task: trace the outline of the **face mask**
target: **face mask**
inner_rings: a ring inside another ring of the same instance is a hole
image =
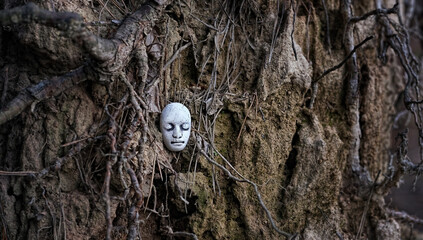
[[[189,139],[191,127],[191,116],[189,110],[185,106],[180,103],[169,103],[163,110],[161,114],[160,121],[160,126],[163,137],[163,141],[168,149],[175,152],[183,150],[187,144]]]

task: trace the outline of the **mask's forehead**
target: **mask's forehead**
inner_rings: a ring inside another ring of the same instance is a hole
[[[172,103],[165,107],[163,111],[161,116],[161,120],[165,123],[191,123],[191,117],[188,109],[183,105],[179,103]]]
[[[166,123],[190,123],[191,121],[190,115],[184,112],[169,112],[168,114],[164,115],[163,120]]]

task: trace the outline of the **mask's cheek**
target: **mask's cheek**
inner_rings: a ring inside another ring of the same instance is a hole
[[[185,142],[187,142],[189,138],[190,134],[190,131],[184,130],[186,131],[181,132],[183,133],[183,137],[182,137]]]
[[[163,136],[165,142],[169,142],[169,144],[172,138],[172,132],[170,131],[164,131],[162,132]]]

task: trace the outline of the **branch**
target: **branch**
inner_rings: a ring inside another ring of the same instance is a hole
[[[62,157],[57,158],[55,162],[54,163],[38,172],[36,175],[37,178],[42,178],[44,177],[51,172],[55,172],[59,171],[64,164],[70,159],[71,159],[76,155],[78,154],[88,146],[95,140],[103,138],[103,137],[98,136],[100,137],[89,138],[85,141],[82,141],[78,143],[73,147],[72,147],[66,155]],[[102,124],[92,129],[92,132],[95,132]]]
[[[0,125],[10,120],[18,115],[35,101],[41,101],[50,97],[56,96],[67,89],[76,85],[88,79],[88,75],[86,73],[86,67],[82,66],[77,69],[66,74],[61,76],[52,78],[52,79],[43,81],[38,84],[29,87],[24,90],[4,107],[0,111]]]
[[[418,218],[410,215],[407,213],[403,211],[397,211],[390,209],[387,210],[387,211],[390,216],[396,219],[401,221],[413,223],[423,225],[423,219]]]
[[[194,233],[182,232],[179,231],[175,232],[173,230],[170,226],[166,226],[165,229],[165,233],[167,236],[174,237],[184,237],[184,239],[190,238],[196,240],[198,240],[198,238]]]
[[[286,237],[287,239],[292,240],[296,238],[297,234],[290,234],[286,232],[279,229],[276,225],[270,212],[263,201],[260,192],[259,192],[257,184],[245,178],[238,178],[233,175],[232,174],[229,170],[222,165],[213,160],[203,149],[200,149],[201,154],[212,164],[216,166],[222,170],[227,176],[229,178],[235,181],[240,182],[245,182],[253,186],[260,205],[264,210],[273,228],[280,234]]]
[[[364,222],[366,218],[367,213],[369,209],[371,200],[374,193],[375,188],[377,184],[377,181],[380,175],[380,171],[378,172],[373,184],[372,185],[370,192],[370,194],[367,201],[364,209],[362,215],[360,222],[358,231],[355,239],[360,239],[362,231],[364,226]]]
[[[420,63],[414,55],[410,46],[410,40],[408,30],[401,25],[397,25],[396,31],[391,28],[392,22],[386,15],[377,15],[377,19],[380,25],[383,27],[387,45],[392,48],[398,57],[406,75],[407,82],[404,91],[404,102],[406,109],[412,113],[414,117],[415,126],[418,128],[419,136],[418,140],[419,144],[420,163],[416,166],[412,166],[414,165],[411,161],[408,168],[411,168],[413,173],[420,175],[423,164],[423,110],[423,106],[419,105],[419,100],[412,101],[413,96],[417,99],[421,99],[420,77]],[[377,0],[376,4],[379,9],[382,4],[382,0]],[[384,47],[381,56],[386,56],[387,47]],[[399,19],[401,18],[397,12],[397,14]]]
[[[298,60],[297,55],[296,49],[295,48],[294,41],[293,37],[295,28],[296,14],[297,14],[298,6],[297,8],[295,1],[293,4],[292,0],[291,1],[291,7],[294,3],[293,10],[293,15],[292,30],[290,35],[291,41],[291,45],[294,53],[295,59],[296,60]]]
[[[324,71],[321,75],[314,80],[313,81],[314,83],[317,82],[328,74],[335,70],[336,70],[343,66],[346,62],[356,51],[359,48],[363,45],[368,41],[372,39],[373,39],[374,36],[369,36],[353,48],[353,50],[349,53],[347,57],[346,57],[338,64],[334,66],[329,69]]]
[[[35,177],[37,173],[38,172],[30,171],[1,171],[0,169],[0,176],[31,176]]]
[[[169,67],[170,64],[177,59],[181,52],[192,44],[191,42],[188,43],[180,47],[171,57],[164,65],[162,69],[163,70],[164,70],[168,67]]]
[[[363,15],[358,17],[354,17],[350,18],[347,24],[354,23],[356,23],[360,21],[365,20],[369,17],[373,15],[388,14],[397,14],[399,10],[398,3],[396,3],[392,8],[386,9],[376,9],[367,13]]]

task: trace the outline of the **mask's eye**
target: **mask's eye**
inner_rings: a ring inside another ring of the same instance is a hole
[[[170,131],[174,129],[174,125],[170,123],[166,123],[168,124],[165,124],[164,128],[166,129],[164,130]]]
[[[189,130],[190,126],[189,123],[184,123],[181,125],[181,129],[186,131]]]

